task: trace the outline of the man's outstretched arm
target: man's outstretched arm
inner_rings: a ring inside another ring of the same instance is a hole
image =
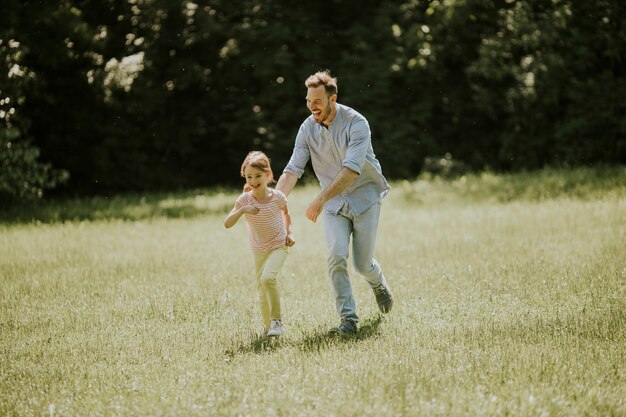
[[[286,172],[282,174],[277,183],[276,188],[277,189],[287,196],[288,196],[293,189],[299,179],[294,175],[290,173]]]

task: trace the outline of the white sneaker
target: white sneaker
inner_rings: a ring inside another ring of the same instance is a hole
[[[280,320],[272,320],[270,326],[270,328],[267,334],[268,337],[276,337],[281,336],[284,332],[285,330]]]

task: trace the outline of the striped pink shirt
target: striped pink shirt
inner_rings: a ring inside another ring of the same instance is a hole
[[[252,252],[259,253],[269,252],[286,244],[286,230],[281,211],[285,210],[287,206],[287,198],[280,190],[271,190],[272,194],[270,201],[266,203],[259,203],[253,196],[251,191],[242,193],[237,200],[235,206],[236,209],[251,204],[257,206],[261,210],[256,214],[245,214],[249,240],[250,245]]]

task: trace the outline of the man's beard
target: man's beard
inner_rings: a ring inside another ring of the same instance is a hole
[[[317,123],[323,124],[329,117],[332,113],[332,109],[331,109],[330,105],[327,105],[322,111],[320,114],[320,121]]]

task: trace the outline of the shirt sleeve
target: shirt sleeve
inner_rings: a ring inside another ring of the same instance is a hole
[[[342,164],[343,166],[352,170],[360,175],[366,160],[366,156],[371,144],[371,132],[367,120],[364,118],[354,118],[350,127],[350,136],[345,158]]]
[[[237,210],[242,207],[246,205],[246,195],[247,194],[243,193],[237,199],[235,203],[235,209]]]
[[[305,123],[303,123],[300,128],[295,141],[293,152],[289,161],[283,172],[289,173],[294,175],[299,179],[303,175],[306,165],[310,158],[310,150],[308,144],[307,137],[308,135],[306,130]]]
[[[277,200],[278,206],[283,212],[287,206],[287,197],[279,190],[275,190],[275,191],[277,194]]]

